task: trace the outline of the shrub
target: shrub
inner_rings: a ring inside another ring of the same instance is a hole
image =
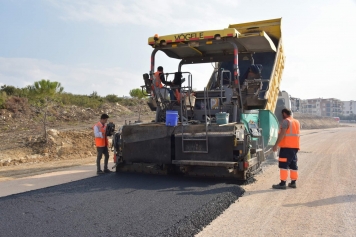
[[[28,99],[23,97],[12,96],[8,98],[5,103],[5,107],[6,109],[15,113],[21,112],[25,113],[28,112],[29,108],[28,103]]]
[[[29,89],[27,87],[23,88],[16,88],[13,86],[2,85],[0,89],[0,93],[3,92],[7,94],[5,95],[12,96],[23,97],[27,97],[29,93]]]
[[[1,86],[1,87],[0,91],[4,92],[8,95],[11,96],[9,95],[14,95],[14,94],[16,90],[17,89],[13,86],[10,86],[5,85]]]
[[[118,104],[119,103],[120,105],[127,106],[133,106],[138,104],[138,100],[137,99],[129,98],[119,98]]]
[[[7,95],[6,92],[2,91],[0,93],[0,109],[5,109],[5,103],[7,99]]]
[[[113,94],[110,94],[105,97],[105,98],[108,102],[115,103],[119,102],[120,100],[120,99],[117,95]]]
[[[93,97],[85,95],[74,95],[70,93],[61,93],[63,94],[59,95],[59,102],[60,102],[65,105],[73,105],[90,108],[96,108],[100,107],[103,103],[103,100],[99,97]]]

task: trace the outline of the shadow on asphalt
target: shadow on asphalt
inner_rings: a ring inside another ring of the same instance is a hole
[[[227,191],[227,188],[235,188],[243,190],[239,185],[243,185],[244,182],[235,181],[230,179],[214,178],[189,177],[178,175],[164,175],[135,173],[119,173],[111,172],[113,173],[100,175],[82,180],[79,180],[33,191],[37,194],[51,192],[52,188],[57,187],[56,191],[64,194],[83,193],[94,193],[111,190],[113,191],[117,190],[124,194],[127,194],[142,190],[150,190],[160,192],[173,192],[177,195],[195,195],[218,194]],[[11,197],[18,194],[10,195]],[[60,174],[57,178],[61,176]]]

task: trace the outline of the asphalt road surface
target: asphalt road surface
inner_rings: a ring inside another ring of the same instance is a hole
[[[241,195],[243,191],[239,186],[210,180],[195,179],[176,176],[167,176],[125,173],[121,174],[112,173],[56,186],[8,196],[0,199],[0,236],[133,236],[192,236],[214,219]]]
[[[265,168],[263,173],[256,176],[257,182],[243,187],[246,191],[243,197],[233,204],[221,215],[202,231],[198,236],[303,236],[356,236],[356,127],[343,127],[334,129],[316,130],[303,131],[301,138],[301,150],[298,155],[299,177],[297,184],[297,189],[277,190],[271,189],[272,184],[277,184],[279,180],[279,172],[277,162],[268,161],[270,165]]]
[[[134,174],[119,174],[113,173],[60,185],[13,195],[0,198],[0,236],[191,236],[195,234],[199,236],[346,236],[356,236],[356,127],[343,127],[334,129],[302,131],[301,150],[298,155],[299,177],[297,189],[273,190],[270,186],[279,182],[279,172],[276,160],[269,160],[264,164],[263,173],[257,174],[255,183],[242,186],[246,193],[241,197],[243,190],[237,185],[217,181],[169,176]]]

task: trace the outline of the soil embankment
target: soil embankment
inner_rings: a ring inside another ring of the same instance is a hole
[[[151,121],[154,117],[154,112],[150,111],[146,105],[127,107],[117,104],[108,104],[95,110],[73,106],[65,107],[58,107],[51,112],[48,130],[48,141],[45,145],[43,138],[43,128],[36,112],[30,109],[26,113],[3,110],[0,111],[1,117],[0,126],[1,132],[0,137],[2,141],[0,149],[0,167],[34,164],[68,160],[68,163],[73,160],[82,160],[83,164],[90,162],[94,162],[94,157],[96,153],[92,131],[92,126],[96,122],[101,113],[107,113],[112,117],[110,118],[117,126],[137,120],[139,111],[141,115],[141,119],[146,122]],[[327,118],[295,113],[294,117],[300,121],[302,129],[320,129],[338,127],[339,124],[332,118]]]
[[[45,144],[43,125],[40,120],[41,119],[37,111],[33,108],[23,111],[0,110],[1,119],[0,120],[0,139],[2,142],[0,146],[0,167],[9,166],[15,166],[25,164],[45,163],[51,161],[69,160],[82,159],[84,163],[94,159],[87,159],[96,155],[92,126],[98,121],[101,114],[106,112],[110,117],[109,121],[115,122],[117,127],[130,122],[134,122],[139,119],[140,113],[140,120],[149,121],[154,117],[154,113],[144,104],[126,107],[116,103],[106,104],[98,109],[82,108],[75,106],[58,106],[49,111],[47,128],[48,142]]]
[[[298,120],[299,120],[301,127],[301,129],[317,129],[334,128],[339,126],[339,123],[334,119],[330,117],[324,117],[312,115],[305,114],[299,113],[294,113],[294,115],[293,117]]]

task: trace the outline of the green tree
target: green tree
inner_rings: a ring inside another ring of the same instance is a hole
[[[131,95],[129,96],[139,99],[141,99],[145,97],[144,92],[143,94],[142,89],[138,88],[130,90],[129,94]]]
[[[8,96],[14,95],[16,90],[17,89],[13,86],[2,85],[0,89],[1,92],[5,92]]]
[[[44,131],[45,139],[46,143],[48,142],[47,129],[47,120],[48,110],[50,106],[53,106],[53,102],[55,101],[57,95],[63,92],[64,89],[59,82],[54,81],[53,83],[49,80],[42,79],[41,81],[38,81],[34,83],[34,85],[28,87],[29,94],[35,102],[34,103],[36,107],[40,110],[42,116],[42,120]]]

